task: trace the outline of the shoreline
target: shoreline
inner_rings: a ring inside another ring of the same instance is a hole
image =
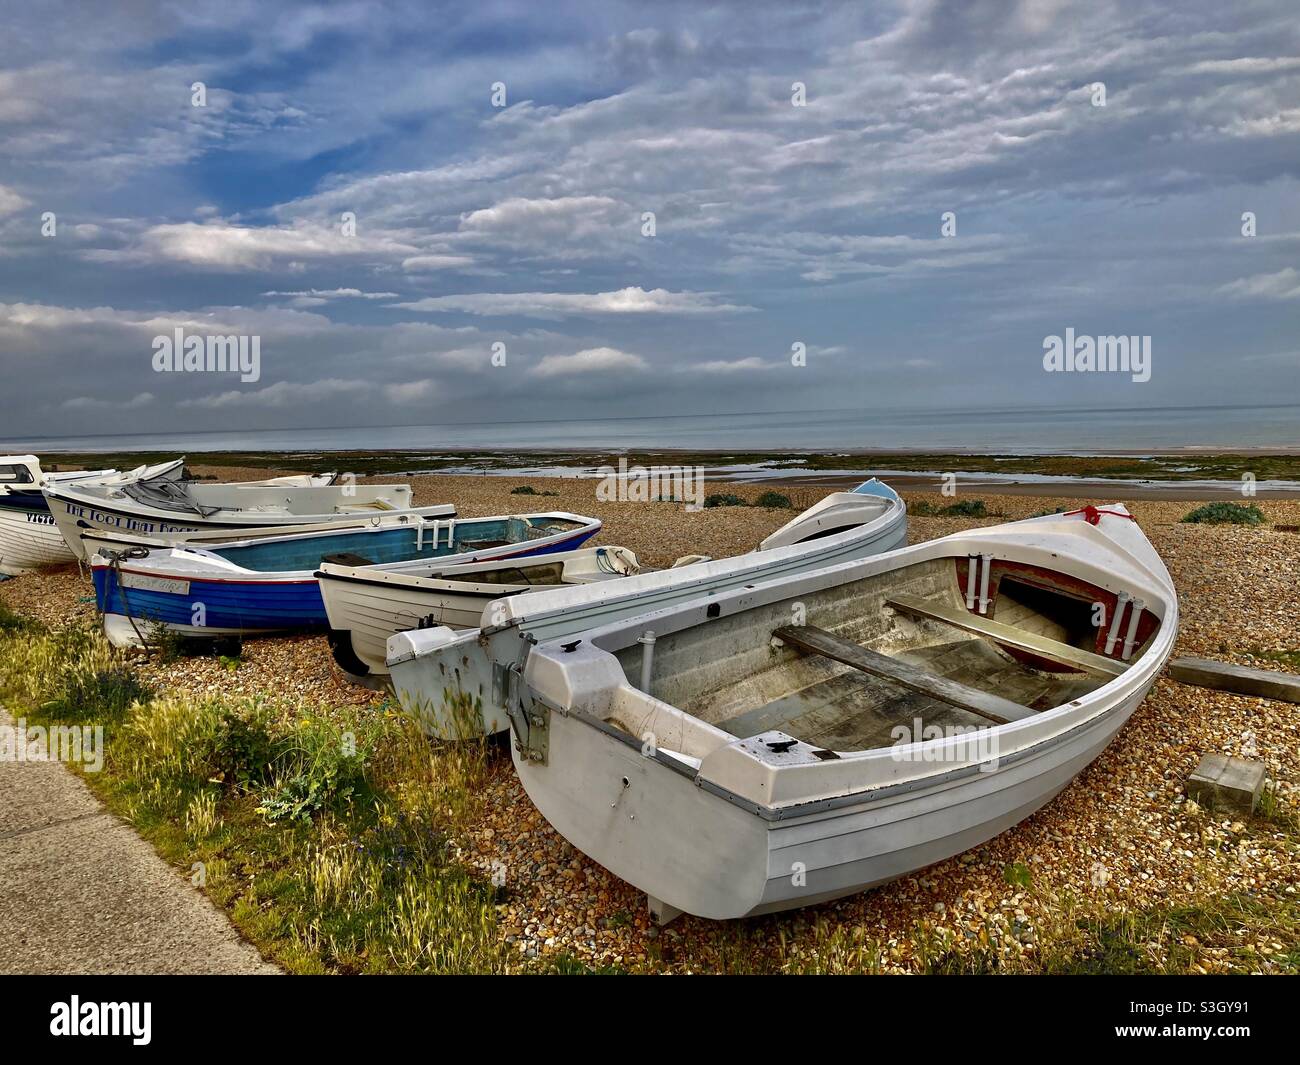
[[[189,467],[200,476],[221,478],[213,470],[347,470],[367,478],[406,479],[436,476],[530,478],[584,480],[639,467],[699,468],[705,481],[714,484],[761,484],[776,487],[843,488],[876,476],[900,490],[938,492],[946,479],[955,478],[958,492],[1088,500],[1124,500],[1235,501],[1300,499],[1300,449],[1185,452],[1160,454],[1111,452],[1107,454],[996,454],[943,451],[704,451],[699,449],[619,450],[583,448],[523,451],[443,448],[435,451],[410,449],[318,451],[196,452]],[[174,452],[46,452],[45,469],[114,467],[123,469],[176,457]]]

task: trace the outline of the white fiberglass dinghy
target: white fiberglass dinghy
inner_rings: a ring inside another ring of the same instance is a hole
[[[464,734],[492,734],[508,729],[507,694],[517,686],[526,655],[534,643],[593,628],[655,608],[770,579],[892,550],[906,544],[906,508],[900,497],[887,485],[873,479],[850,491],[832,493],[762,541],[757,550],[730,558],[706,561],[587,586],[540,590],[491,602],[484,607],[478,629],[458,632],[444,625],[396,633],[388,640],[387,665],[398,700],[432,734],[445,738],[467,738]],[[457,700],[464,696],[476,707],[472,714],[461,711]]]
[[[571,844],[647,894],[659,921],[683,912],[716,919],[735,918],[830,900],[902,876],[978,845],[1042,808],[1104,750],[1141,702],[1171,653],[1177,630],[1178,600],[1166,567],[1126,510],[1115,505],[970,531],[866,560],[722,592],[542,644],[532,651],[510,707],[516,769],[532,802]]]
[[[504,597],[573,585],[588,585],[631,575],[641,571],[636,555],[625,547],[607,546],[533,557],[504,559],[456,565],[436,562],[399,571],[325,561],[315,573],[329,622],[331,647],[337,664],[355,678],[387,676],[386,653],[388,638],[410,628],[445,626],[460,630],[477,626],[487,604]],[[689,556],[681,562],[694,562],[700,556]]]

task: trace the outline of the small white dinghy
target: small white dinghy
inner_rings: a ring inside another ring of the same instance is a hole
[[[533,803],[570,843],[647,894],[658,921],[685,912],[718,920],[828,901],[897,878],[974,847],[1026,818],[1050,800],[1104,750],[1141,702],[1169,656],[1177,633],[1178,599],[1166,568],[1127,511],[1115,505],[966,532],[866,560],[710,595],[537,646],[510,709],[516,770]]]
[[[288,534],[295,526],[355,523],[360,516],[411,509],[412,491],[410,485],[372,485],[338,482],[338,475],[298,476],[228,484],[179,480],[183,459],[178,460],[90,481],[52,482],[43,487],[48,506],[67,543],[79,558],[86,558],[80,534],[92,531],[116,531],[160,538],[195,532],[224,531],[232,541],[244,530],[281,525]]]
[[[901,498],[887,485],[873,478],[850,491],[831,493],[761,542],[757,550],[730,558],[705,561],[592,585],[545,590],[495,600],[484,606],[478,628],[460,632],[444,625],[399,632],[389,638],[386,663],[400,704],[432,735],[453,739],[502,732],[509,727],[506,704],[519,682],[525,658],[535,643],[594,628],[653,609],[758,582],[892,550],[906,544],[906,508]],[[470,712],[461,707],[462,697],[471,701]]]
[[[68,483],[112,475],[112,470],[60,472],[44,472],[36,455],[0,456],[0,575],[18,575],[44,566],[74,561],[76,556],[65,542],[42,493],[42,486],[52,482]]]
[[[641,570],[635,554],[625,547],[608,546],[522,558],[512,558],[457,565],[431,563],[417,568],[390,570],[325,561],[315,573],[328,619],[330,644],[337,664],[354,678],[374,678],[387,676],[386,653],[388,638],[407,629],[440,626],[462,629],[477,626],[487,604],[500,598],[565,586],[590,584],[633,575]]]

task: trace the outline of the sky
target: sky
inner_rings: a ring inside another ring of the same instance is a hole
[[[780,3],[166,3],[9,5],[0,59],[0,436],[216,431],[781,411],[1171,406],[1300,402],[1300,22],[1293,2],[1169,4],[988,0],[819,5]],[[1072,335],[1150,337],[1149,380],[1124,372],[1045,370],[1045,344]],[[258,338],[257,380],[227,371],[157,371],[158,338],[182,335]]]

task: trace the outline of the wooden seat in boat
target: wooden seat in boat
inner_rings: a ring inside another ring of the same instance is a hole
[[[1127,668],[1125,664],[1065,643],[953,607],[941,601],[900,594],[886,600],[885,605],[904,613],[940,622],[1055,663],[1110,678],[1123,674]]]
[[[1029,707],[936,674],[931,673],[899,660],[879,653],[813,626],[785,626],[774,631],[773,635],[795,649],[805,653],[821,655],[871,675],[882,678],[909,690],[962,709],[999,725],[1035,716],[1037,712]]]
[[[371,566],[375,564],[373,560],[352,552],[339,552],[323,556],[322,562],[351,567]]]

